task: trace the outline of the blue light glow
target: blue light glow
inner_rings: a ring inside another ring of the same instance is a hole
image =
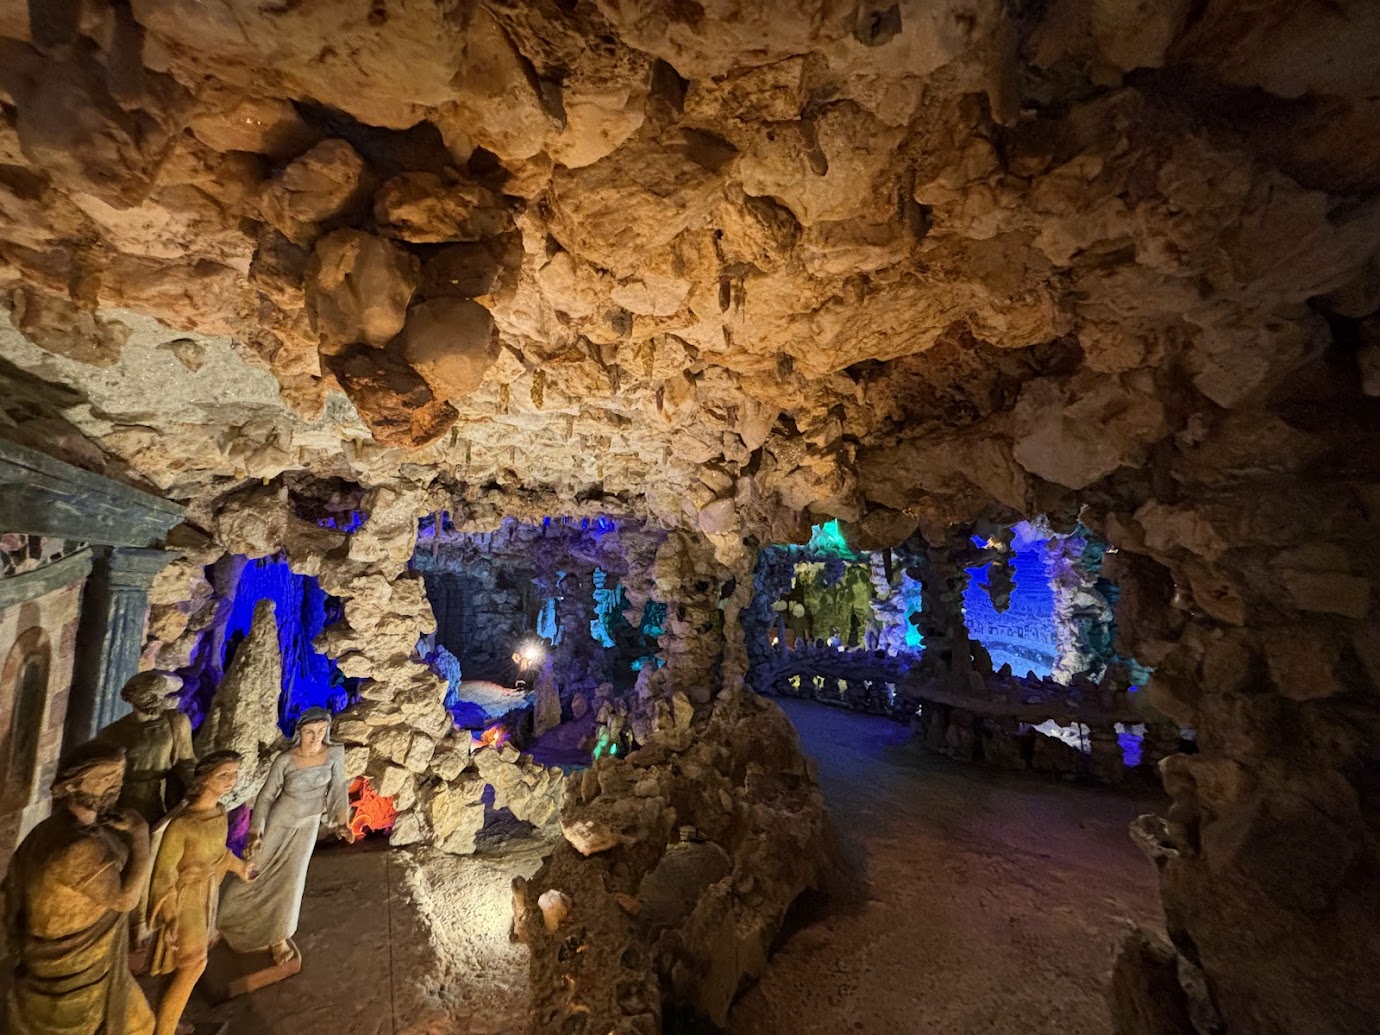
[[[1142,762],[1143,743],[1145,732],[1144,724],[1125,725],[1118,722],[1115,726],[1118,742],[1122,752],[1123,762],[1126,767],[1132,767],[1139,766]]]
[[[347,534],[353,534],[361,528],[367,516],[365,512],[357,510],[344,512],[330,515],[320,519],[316,522],[319,527],[335,530]]]
[[[613,632],[616,621],[622,617],[621,607],[623,592],[621,585],[616,580],[611,587],[607,585],[607,573],[601,568],[596,568],[593,574],[593,599],[595,607],[595,616],[589,623],[590,633],[595,641],[607,648],[616,646]]]
[[[262,599],[273,599],[283,662],[283,683],[279,700],[279,723],[284,733],[290,733],[298,713],[312,706],[328,707],[333,713],[347,706],[359,680],[345,678],[334,661],[313,649],[312,640],[338,616],[339,601],[324,592],[314,577],[294,574],[285,561],[268,558],[246,562],[237,582],[226,627],[223,666],[228,669],[234,652],[250,630],[255,605]]]
[[[1057,658],[1057,632],[1054,619],[1054,596],[1045,571],[1041,540],[1030,546],[1014,550],[1012,559],[1015,587],[1008,610],[1001,614],[996,611],[985,588],[987,566],[968,568],[970,579],[964,598],[964,613],[969,632],[989,650],[995,670],[1009,662],[1014,675],[1023,676],[1030,670],[1038,677],[1048,677]]]

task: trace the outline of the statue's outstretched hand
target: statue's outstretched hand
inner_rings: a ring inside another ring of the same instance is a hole
[[[251,833],[247,838],[242,857],[246,862],[252,861],[258,853],[262,844],[262,836],[259,834]]]

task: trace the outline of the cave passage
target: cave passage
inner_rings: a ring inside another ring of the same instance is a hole
[[[820,784],[835,818],[843,869],[828,897],[814,898],[798,916],[767,974],[736,1003],[729,1022],[733,1035],[768,1035],[788,1031],[811,1035],[842,1031],[953,1031],[976,1035],[1053,1031],[1075,1035],[1105,1032],[1105,969],[1130,920],[1161,931],[1155,882],[1125,830],[1138,813],[1163,808],[1162,794],[1145,787],[1135,793],[967,767],[922,749],[904,728],[880,718],[805,701],[783,701],[806,752],[818,761]]]
[[[936,547],[916,537],[872,551],[850,543],[836,521],[814,526],[806,544],[770,547],[760,553],[744,622],[752,685],[762,693],[810,699],[911,724],[925,745],[950,757],[1008,768],[1056,772],[1115,784],[1132,775],[1144,783],[1161,757],[1192,743],[1193,730],[1179,728],[1149,705],[1141,690],[1152,670],[1115,650],[1118,588],[1110,576],[1105,543],[1081,525],[1063,534],[1025,522]]]
[[[1380,1014],[1380,9],[1377,0],[446,0],[13,0],[0,6],[0,875],[11,933],[0,947],[0,1031],[174,1035],[180,1024],[299,1035],[764,1035],[814,1031],[939,1035],[1373,1035]]]

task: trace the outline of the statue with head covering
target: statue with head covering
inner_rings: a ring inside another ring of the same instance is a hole
[[[126,766],[123,750],[106,742],[94,741],[75,749],[61,760],[52,789],[54,812],[25,837],[12,859],[3,886],[5,928],[16,966],[5,1009],[7,1035],[152,1035],[154,1018],[129,969],[129,913],[138,905],[149,874],[149,832],[139,813],[118,806]]]
[[[121,694],[133,711],[101,730],[97,740],[122,748],[126,754],[127,769],[120,801],[123,807],[135,809],[150,826],[157,822],[180,797],[195,761],[190,722],[186,715],[178,710],[181,680],[173,674],[157,671],[136,673],[123,687]]]
[[[331,716],[324,708],[312,707],[299,715],[291,745],[276,756],[254,805],[245,855],[258,874],[252,883],[231,875],[222,891],[217,925],[228,946],[237,953],[269,951],[275,964],[285,963],[299,954],[291,939],[297,927],[308,866],[323,820],[342,840],[352,840],[348,820],[349,806],[343,747],[329,741]]]

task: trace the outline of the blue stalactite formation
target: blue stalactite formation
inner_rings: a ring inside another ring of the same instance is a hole
[[[316,522],[318,526],[349,534],[353,534],[361,528],[367,516],[366,512],[358,510],[353,510],[336,513],[322,518]]]
[[[290,733],[298,715],[308,707],[321,706],[337,712],[347,706],[357,689],[358,680],[345,678],[334,661],[312,648],[313,639],[327,626],[339,618],[340,602],[323,591],[314,577],[293,574],[286,562],[272,557],[246,562],[237,581],[225,630],[222,670],[228,669],[234,653],[250,629],[255,605],[264,598],[274,600],[280,648],[283,659],[283,683],[279,700],[279,723],[284,733]]]

